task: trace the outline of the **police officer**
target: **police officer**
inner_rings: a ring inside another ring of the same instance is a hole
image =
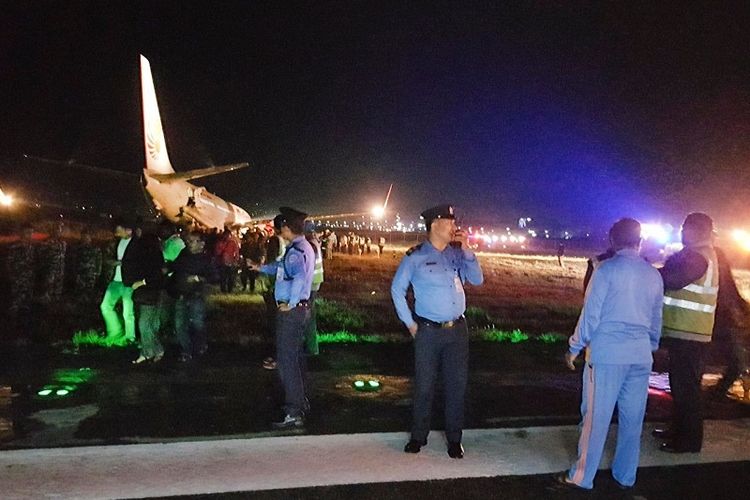
[[[303,353],[304,335],[307,324],[310,319],[310,298],[315,262],[315,254],[311,245],[304,236],[304,224],[307,214],[288,207],[280,207],[280,213],[274,219],[274,228],[283,239],[288,242],[283,259],[279,262],[273,261],[260,267],[252,265],[251,269],[260,270],[263,274],[276,274],[275,297],[277,306],[276,323],[276,346],[277,366],[285,394],[285,417],[281,421],[272,423],[275,428],[300,427],[304,425],[304,413],[308,408],[306,393],[306,361]]]
[[[468,329],[463,315],[465,307],[464,281],[479,286],[483,281],[483,275],[476,256],[467,246],[467,233],[456,228],[453,206],[441,205],[422,212],[428,232],[428,240],[408,250],[395,275],[391,289],[392,298],[398,315],[414,338],[415,354],[414,404],[411,438],[403,451],[417,454],[427,441],[435,382],[438,370],[442,370],[445,387],[445,430],[448,443],[448,453],[451,458],[463,458],[464,450],[461,444],[464,410],[464,398],[468,375]],[[409,309],[406,299],[407,288],[412,284],[415,300],[415,314]]]

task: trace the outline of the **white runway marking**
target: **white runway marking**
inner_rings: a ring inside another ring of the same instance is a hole
[[[465,431],[464,442],[467,454],[463,460],[452,460],[446,455],[443,433],[431,432],[429,445],[416,455],[404,454],[402,449],[408,436],[404,433],[385,433],[283,437],[70,448],[24,450],[0,452],[0,474],[3,499],[40,498],[115,498],[180,495],[362,483],[550,473],[567,469],[574,457],[578,431],[576,426],[552,426],[511,429],[485,429]],[[675,455],[658,452],[656,441],[649,436],[654,424],[644,426],[641,466],[673,465],[750,460],[750,419],[706,422],[706,442],[703,453]],[[614,435],[611,431],[602,467],[607,469],[614,449]]]

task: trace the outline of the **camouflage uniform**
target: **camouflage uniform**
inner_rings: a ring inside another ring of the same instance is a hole
[[[97,287],[102,270],[102,250],[95,245],[90,243],[81,243],[76,250],[76,263],[75,286],[76,295],[80,302],[87,304],[93,302],[97,291]]]
[[[63,292],[65,266],[66,242],[60,238],[52,237],[45,241],[40,250],[39,256],[40,270],[40,302],[45,303],[57,302],[61,299]]]
[[[7,263],[8,279],[10,287],[10,302],[9,311],[11,315],[16,316],[22,311],[29,312],[31,309],[34,289],[36,246],[33,242],[21,240],[12,244],[9,249],[7,257]]]

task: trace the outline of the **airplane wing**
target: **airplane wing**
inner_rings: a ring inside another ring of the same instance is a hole
[[[134,179],[137,181],[139,177],[136,173],[128,172],[93,166],[76,162],[72,160],[68,161],[57,160],[31,155],[23,154],[22,158],[28,161],[28,165],[33,168],[39,167],[39,163],[43,163],[62,166],[67,168],[85,171],[95,174],[100,174],[112,178]],[[40,162],[35,164],[34,162]]]
[[[245,162],[241,163],[210,167],[181,172],[167,173],[163,174],[151,173],[147,174],[154,179],[160,182],[172,180],[183,180],[187,181],[198,178],[229,172],[248,167],[248,163]]]

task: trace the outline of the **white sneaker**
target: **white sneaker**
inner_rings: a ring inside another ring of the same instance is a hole
[[[298,428],[304,426],[304,421],[302,416],[293,417],[287,414],[283,420],[279,422],[273,422],[272,426],[277,429]]]

